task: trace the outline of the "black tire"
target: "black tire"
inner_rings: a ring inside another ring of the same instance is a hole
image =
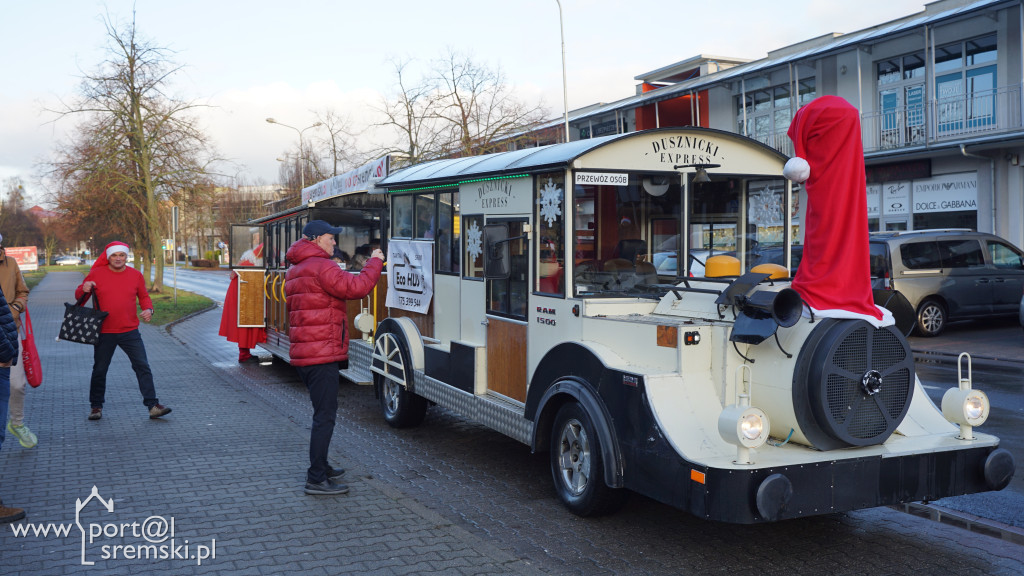
[[[374,383],[377,390],[381,408],[386,422],[394,428],[405,428],[418,426],[424,420],[428,404],[427,400],[409,390],[413,377],[413,370],[407,344],[404,336],[399,330],[388,330],[389,326],[383,324],[375,336],[372,362]]]
[[[948,317],[946,308],[942,303],[934,299],[926,299],[918,308],[916,318],[916,326],[918,331],[922,336],[929,337],[937,336],[943,331],[946,326]]]
[[[600,441],[591,418],[584,408],[573,402],[562,406],[555,417],[551,436],[550,453],[550,465],[556,492],[563,504],[574,514],[585,517],[602,515],[617,511],[624,504],[627,494],[626,490],[609,488],[604,479],[603,462]]]

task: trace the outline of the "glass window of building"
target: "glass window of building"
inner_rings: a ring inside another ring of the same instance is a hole
[[[986,36],[936,48],[935,63],[936,127],[939,137],[984,131],[996,127],[997,70],[996,61],[997,56],[996,33]]]
[[[750,89],[738,99],[738,113],[737,120],[738,132],[787,153],[792,153],[792,146],[787,134],[795,110],[816,97],[816,80],[812,77],[799,79],[796,85],[799,97],[795,100],[792,93],[794,86],[790,83],[772,86],[757,87]]]
[[[925,123],[925,106],[924,53],[922,51],[900,57],[891,58],[876,63],[876,79],[879,91],[879,104],[880,116],[878,140],[881,148],[895,148],[924,142],[926,136]]]

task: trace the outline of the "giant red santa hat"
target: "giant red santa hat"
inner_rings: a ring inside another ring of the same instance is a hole
[[[803,256],[792,285],[816,316],[864,319],[876,327],[894,324],[892,313],[874,304],[870,279],[869,246],[866,198],[866,183],[859,114],[846,100],[836,96],[821,96],[800,109],[792,121],[788,134],[794,144],[795,157],[785,164],[784,175],[791,180],[805,183],[807,202],[804,224],[804,243]]]

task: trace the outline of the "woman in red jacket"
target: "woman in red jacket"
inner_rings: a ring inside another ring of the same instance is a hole
[[[336,243],[335,235],[343,231],[321,220],[312,220],[304,226],[301,238],[287,250],[286,259],[292,264],[286,273],[285,288],[289,318],[290,360],[308,389],[314,410],[310,442],[310,465],[304,490],[308,494],[345,494],[348,490],[346,485],[335,482],[345,471],[329,466],[327,457],[335,423],[340,368],[347,367],[349,340],[347,330],[346,300],[364,298],[377,285],[385,257],[380,249],[375,250],[358,275],[345,272],[331,259]]]

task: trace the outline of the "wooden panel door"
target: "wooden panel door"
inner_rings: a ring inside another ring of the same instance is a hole
[[[526,394],[527,327],[524,323],[489,317],[487,328],[487,381],[489,390],[525,404]]]
[[[239,270],[234,271],[238,274],[238,327],[265,327],[264,270]]]

